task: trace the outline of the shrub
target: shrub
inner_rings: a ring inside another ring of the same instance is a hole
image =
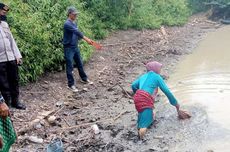
[[[104,1],[98,0],[81,0],[85,2],[85,9],[93,12],[94,16],[94,20],[98,21],[99,24],[109,30],[114,29],[120,29],[135,28],[139,29],[146,28],[158,28],[161,24],[168,25],[178,25],[182,24],[186,22],[189,15],[190,15],[190,11],[187,6],[188,6],[187,0],[102,0]]]
[[[136,0],[136,2],[134,5],[133,10],[133,14],[131,14],[131,20],[130,25],[131,27],[144,28],[158,28],[162,25],[167,25],[171,26],[174,25],[179,25],[183,24],[187,21],[188,17],[190,14],[190,12],[187,6],[187,2],[184,0]]]

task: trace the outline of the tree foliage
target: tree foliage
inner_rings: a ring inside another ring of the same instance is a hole
[[[102,0],[82,0],[85,4],[85,9],[90,11],[94,14],[93,23],[93,30],[97,37],[101,38],[101,37],[105,36],[108,30],[114,29],[112,30],[121,29],[134,28],[138,29],[147,28],[158,28],[162,25],[180,25],[186,22],[188,17],[190,14],[190,9],[188,8],[188,4],[187,0]],[[106,30],[101,30],[98,26],[102,28]]]

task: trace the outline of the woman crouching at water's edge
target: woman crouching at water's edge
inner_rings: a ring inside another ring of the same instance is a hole
[[[185,111],[180,110],[180,106],[177,101],[173,94],[172,94],[164,81],[160,75],[162,64],[159,63],[155,61],[153,61],[146,64],[147,73],[146,73],[142,75],[132,83],[132,89],[135,94],[134,97],[133,97],[136,109],[138,112],[138,118],[137,122],[138,132],[140,139],[143,139],[148,127],[153,123],[153,115],[154,101],[158,91],[158,87],[160,88],[167,97],[169,101],[172,105],[176,107],[179,119],[186,119],[192,117]]]

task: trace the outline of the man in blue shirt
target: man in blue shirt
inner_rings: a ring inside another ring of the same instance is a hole
[[[93,84],[88,79],[83,67],[82,58],[81,60],[80,51],[78,45],[78,41],[82,39],[84,39],[87,43],[91,44],[92,42],[93,41],[83,35],[79,30],[75,21],[77,18],[78,13],[74,7],[69,7],[67,12],[68,18],[64,24],[64,36],[63,38],[64,52],[66,63],[66,71],[68,82],[68,86],[73,92],[77,92],[78,90],[75,86],[74,78],[73,73],[73,60],[74,60],[76,64],[81,78],[81,82],[86,83]]]

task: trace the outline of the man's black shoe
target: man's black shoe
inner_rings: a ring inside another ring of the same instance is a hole
[[[16,104],[12,104],[12,107],[18,109],[22,110],[26,110],[26,106],[23,104],[19,102]]]

